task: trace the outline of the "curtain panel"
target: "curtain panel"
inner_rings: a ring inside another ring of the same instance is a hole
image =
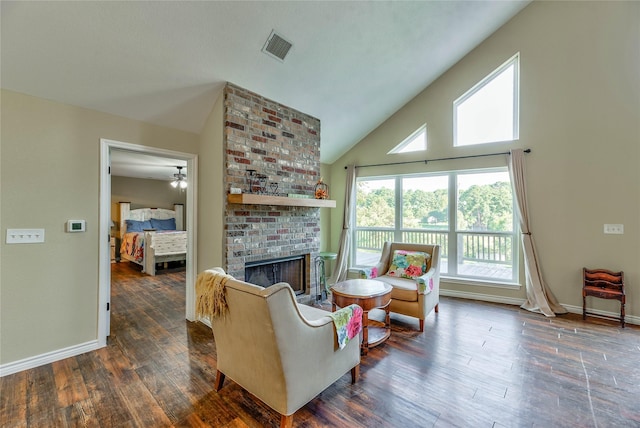
[[[508,167],[513,188],[516,199],[516,209],[521,230],[521,236],[525,265],[526,289],[527,299],[521,307],[532,312],[541,313],[548,317],[553,317],[557,314],[567,313],[566,309],[559,304],[552,292],[544,281],[532,231],[530,227],[526,189],[524,153],[522,149],[513,149],[508,157]]]
[[[344,208],[343,227],[340,237],[339,248],[335,269],[327,283],[327,287],[341,281],[345,280],[347,276],[349,267],[349,257],[351,245],[351,223],[352,211],[354,208],[353,198],[355,191],[356,169],[354,164],[347,166],[347,171]]]

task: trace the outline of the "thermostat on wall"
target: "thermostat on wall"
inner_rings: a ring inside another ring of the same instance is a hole
[[[68,220],[67,225],[67,232],[84,232],[86,229],[86,221],[84,220]]]

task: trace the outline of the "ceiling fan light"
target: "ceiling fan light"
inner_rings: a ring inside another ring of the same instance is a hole
[[[173,174],[175,180],[170,183],[173,188],[177,188],[180,187],[180,189],[184,189],[187,187],[186,176],[186,175],[182,173],[182,168],[184,167],[178,166],[177,165],[178,172],[177,174]]]

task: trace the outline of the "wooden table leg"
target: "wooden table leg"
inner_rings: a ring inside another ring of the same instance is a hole
[[[368,353],[369,344],[368,339],[368,311],[363,311],[362,320],[362,329],[363,335],[362,348],[362,355],[366,356]]]
[[[385,328],[386,330],[390,330],[390,305],[387,305],[385,308],[385,314],[386,312],[385,321]]]

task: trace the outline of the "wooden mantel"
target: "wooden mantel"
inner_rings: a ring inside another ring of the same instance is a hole
[[[330,200],[299,198],[254,194],[228,194],[228,202],[234,204],[274,205],[279,206],[293,206],[308,207],[331,208],[336,208],[336,200]]]

